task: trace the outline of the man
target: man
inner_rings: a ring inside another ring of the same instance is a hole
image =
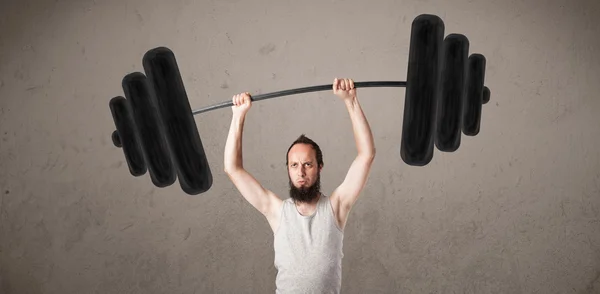
[[[242,136],[245,117],[251,106],[250,96],[248,92],[233,96],[232,120],[225,148],[224,159],[225,172],[245,199],[265,216],[274,234],[275,267],[278,271],[276,279],[276,293],[340,293],[341,286],[343,234],[349,213],[366,183],[375,155],[375,149],[370,128],[358,101],[353,80],[335,78],[333,85],[333,93],[343,101],[350,115],[358,154],[352,163],[343,182],[328,196],[320,192],[320,173],[323,167],[322,152],[315,142],[303,135],[298,138],[289,148],[286,158],[290,190],[290,198],[283,200],[262,185],[244,169],[242,157]]]

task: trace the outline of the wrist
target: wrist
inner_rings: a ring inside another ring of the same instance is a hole
[[[244,113],[234,113],[232,117],[232,121],[233,120],[237,122],[243,122],[245,120],[246,114]]]
[[[352,96],[352,97],[345,98],[344,101],[345,105],[351,107],[349,106],[354,106],[357,101],[357,97],[356,96]]]

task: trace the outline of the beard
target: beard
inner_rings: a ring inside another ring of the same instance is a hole
[[[317,176],[317,179],[313,185],[306,187],[297,188],[289,178],[289,184],[290,190],[289,188],[290,197],[296,202],[308,203],[311,202],[319,196],[320,190],[320,172]]]

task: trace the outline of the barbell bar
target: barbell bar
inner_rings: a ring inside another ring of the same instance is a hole
[[[273,98],[291,95],[313,92],[333,90],[333,84],[325,84],[327,85],[322,85],[299,88],[263,94],[251,95],[251,101],[258,101]],[[365,82],[354,82],[354,88],[380,87],[405,87],[407,82],[401,81],[367,81]],[[233,106],[233,102],[229,100],[216,104],[195,110],[191,113],[194,115],[218,109]]]
[[[377,81],[355,82],[355,88],[380,87],[406,87],[402,135],[400,154],[404,162],[413,166],[425,166],[432,160],[434,143],[439,151],[450,152],[457,150],[460,144],[460,133],[470,136],[476,136],[480,130],[482,104],[489,102],[491,92],[484,84],[486,60],[482,54],[468,54],[469,40],[462,34],[451,34],[444,38],[444,23],[438,16],[425,14],[416,17],[412,24],[407,81]],[[131,174],[138,177],[149,171],[153,184],[158,187],[170,186],[178,178],[183,191],[191,195],[203,193],[212,187],[212,175],[193,115],[232,106],[234,102],[230,100],[195,110],[191,109],[174,53],[167,47],[158,47],[145,52],[142,62],[145,73],[135,72],[126,75],[121,82],[125,95],[112,98],[109,103],[116,129],[111,135],[114,145],[122,148]],[[332,90],[333,84],[326,84],[250,96],[251,100],[256,101],[304,93]]]

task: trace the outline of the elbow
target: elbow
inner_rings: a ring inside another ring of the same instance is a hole
[[[231,169],[227,168],[225,168],[224,171],[225,174],[229,179],[233,180],[233,177],[234,173]]]
[[[224,173],[228,175],[231,175],[233,168],[229,166],[226,165],[224,169]]]
[[[374,161],[376,154],[375,150],[373,149],[368,155],[369,161],[372,162]]]
[[[242,169],[242,167],[238,167],[234,166],[226,165],[224,169],[224,173],[229,176],[230,176],[238,171]]]
[[[232,164],[227,162],[228,161],[225,161],[224,166],[224,170],[225,174],[230,175],[232,170]]]
[[[358,151],[358,156],[367,159],[374,159],[376,154],[376,149],[373,143],[362,146],[359,146]]]
[[[376,148],[374,146],[370,146],[370,148],[367,148],[363,153],[365,157],[370,157],[368,158],[374,159],[376,154]]]
[[[360,152],[358,156],[359,158],[363,158],[365,161],[372,162],[374,161],[376,153],[376,152],[374,148],[368,151]]]
[[[374,146],[367,154],[367,156],[370,162],[373,162],[375,158],[376,154],[376,150]]]
[[[229,157],[225,157],[224,162],[224,172],[228,175],[230,175],[236,168],[236,162],[230,158]]]

